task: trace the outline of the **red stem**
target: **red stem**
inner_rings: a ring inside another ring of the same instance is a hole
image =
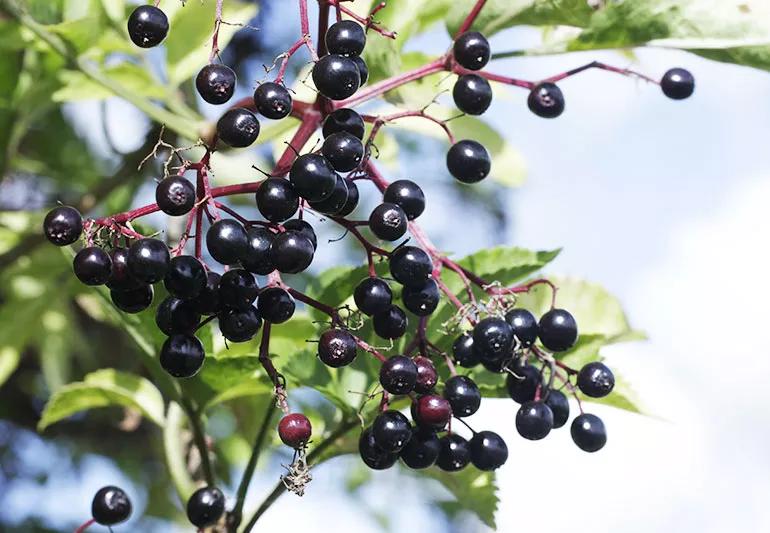
[[[455,39],[464,33],[472,26],[486,2],[486,0],[478,0],[461,25],[455,35]]]
[[[77,528],[74,533],[84,533],[88,528],[89,527],[95,523],[95,519],[92,518]]]

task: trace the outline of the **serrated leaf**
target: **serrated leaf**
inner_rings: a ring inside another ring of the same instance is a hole
[[[63,387],[51,397],[44,410],[38,425],[38,430],[41,431],[52,424],[81,411],[116,405],[137,409],[147,418],[159,426],[164,425],[164,403],[160,391],[149,381],[141,377],[111,369],[105,369],[88,374],[83,381],[70,384]]]
[[[494,472],[482,472],[470,466],[458,472],[446,472],[434,467],[420,472],[420,474],[436,480],[448,490],[455,498],[450,501],[438,501],[440,508],[450,517],[454,517],[460,511],[468,511],[473,513],[485,524],[492,529],[496,528],[495,515],[499,502]]]

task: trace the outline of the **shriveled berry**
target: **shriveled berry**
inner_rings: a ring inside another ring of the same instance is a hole
[[[293,413],[284,416],[279,422],[278,431],[281,441],[286,445],[295,449],[302,449],[308,442],[312,433],[312,427],[309,419],[304,415],[300,413]]]
[[[346,330],[342,329],[330,329],[322,334],[319,343],[318,357],[325,365],[335,368],[343,367],[352,363],[356,356],[357,352],[357,346],[356,341],[352,334]]]
[[[80,237],[83,228],[82,217],[79,211],[73,207],[65,206],[58,206],[47,213],[43,223],[43,227],[44,233],[49,242],[57,246],[64,246],[75,243]]]
[[[203,100],[211,104],[218,105],[223,104],[230,100],[234,93],[237,81],[236,73],[228,66],[221,64],[210,64],[205,66],[201,69],[196,77],[196,88]]]

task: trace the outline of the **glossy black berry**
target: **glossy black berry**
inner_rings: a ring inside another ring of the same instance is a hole
[[[578,331],[576,322],[573,316],[565,309],[552,309],[544,314],[539,321],[539,337],[544,346],[549,350],[556,352],[560,352],[570,349],[576,342],[578,335]]]
[[[543,118],[555,118],[559,116],[563,113],[565,106],[565,101],[561,90],[556,84],[549,82],[543,82],[534,87],[531,91],[528,98],[528,108],[535,114]]]
[[[349,193],[348,188],[348,181],[335,172],[335,184],[331,194],[326,198],[320,201],[309,201],[310,207],[318,212],[329,215],[339,215],[347,202]]]
[[[128,248],[119,247],[113,249],[110,253],[112,264],[110,277],[106,284],[111,290],[120,291],[129,290],[138,288],[144,284],[133,277],[130,273],[128,267]]]
[[[290,218],[295,214],[299,206],[299,197],[297,193],[290,182],[282,178],[272,177],[263,181],[256,193],[256,201],[258,209],[264,218],[274,223],[281,222]]]
[[[376,207],[372,212],[369,218],[369,227],[374,234],[380,239],[387,241],[395,241],[403,237],[407,230],[408,219],[405,213],[401,207],[395,204],[389,203],[383,203]]]
[[[468,74],[459,77],[453,88],[453,99],[458,109],[464,113],[471,115],[481,115],[488,109],[492,101],[492,90],[489,82],[485,79],[475,74]]]
[[[666,72],[662,78],[660,83],[663,93],[668,97],[672,99],[679,100],[685,99],[689,97],[693,94],[695,86],[695,82],[694,78],[690,72],[684,69],[678,68],[673,68]]]
[[[363,313],[370,316],[379,312],[386,311],[390,306],[392,302],[392,292],[387,282],[380,278],[372,277],[367,277],[358,284],[354,291],[354,300],[358,309]]]
[[[270,249],[270,258],[275,267],[279,272],[294,274],[301,272],[308,268],[312,262],[315,249],[310,239],[296,231],[287,231],[276,235]]]
[[[606,396],[611,393],[615,385],[615,378],[613,373],[604,363],[598,362],[591,362],[582,367],[577,376],[577,386],[585,395],[594,398],[601,398]]]
[[[554,426],[553,414],[548,406],[543,401],[528,401],[521,406],[516,415],[516,429],[521,436],[529,440],[539,440],[545,438]]]
[[[438,380],[438,373],[433,363],[429,358],[422,356],[414,357],[413,361],[417,369],[417,377],[414,390],[419,394],[426,394],[432,392]]]
[[[164,279],[164,284],[168,292],[175,297],[182,299],[191,299],[196,297],[202,292],[206,285],[207,281],[207,275],[205,269],[200,261],[193,256],[187,255],[182,255],[171,259],[167,272]]]
[[[428,279],[419,287],[410,285],[404,286],[402,293],[402,300],[405,308],[409,311],[418,316],[427,316],[433,313],[437,307],[440,300],[440,293],[438,285],[436,281],[432,279]]]
[[[456,434],[448,434],[440,439],[440,451],[437,459],[436,464],[441,470],[452,472],[461,470],[466,467],[471,460],[471,456],[470,445],[466,439]]]
[[[245,342],[251,339],[259,330],[262,324],[262,319],[255,307],[253,305],[244,311],[230,308],[219,314],[218,319],[220,331],[227,340],[234,342]]]
[[[395,395],[402,395],[407,394],[413,391],[415,387],[417,379],[417,367],[411,358],[401,355],[396,355],[387,359],[382,365],[379,375],[380,383],[385,391]]]
[[[203,346],[199,339],[193,335],[187,334],[176,334],[168,338],[161,347],[160,358],[160,365],[171,375],[178,378],[188,378],[196,375],[203,365],[205,355]]]
[[[125,290],[111,290],[110,294],[112,302],[117,308],[126,313],[133,314],[138,313],[146,309],[151,305],[154,295],[154,291],[152,285],[142,284],[133,288]]]
[[[504,357],[500,359],[481,359],[481,363],[484,368],[490,372],[497,373],[503,373],[507,371],[510,367],[512,362],[512,355],[509,357]]]
[[[383,451],[376,443],[371,426],[365,429],[362,433],[359,439],[359,453],[364,463],[370,468],[376,470],[383,470],[391,467],[398,461],[399,454]]]
[[[337,216],[344,217],[348,216],[355,210],[358,205],[359,199],[359,191],[355,181],[349,179],[345,179],[347,190],[347,198],[341,209],[337,212]]]
[[[383,196],[383,202],[392,203],[400,206],[406,214],[409,220],[415,219],[421,215],[425,208],[425,197],[423,191],[417,184],[410,180],[403,179],[392,182],[386,189]]]
[[[190,334],[194,332],[200,321],[200,315],[196,309],[192,301],[179,299],[172,296],[169,296],[161,302],[156,311],[156,323],[159,329],[166,335],[170,336],[176,334]]]
[[[218,105],[223,104],[230,100],[234,93],[237,82],[236,73],[228,66],[221,64],[210,64],[203,67],[199,72],[196,78],[196,88],[203,100],[211,104]]]
[[[317,236],[311,224],[305,220],[297,219],[292,219],[283,223],[283,226],[286,231],[295,231],[309,239],[313,245],[313,249],[317,249]]]
[[[255,91],[254,96],[254,101],[258,112],[267,118],[276,120],[284,118],[289,115],[292,109],[292,98],[289,92],[284,86],[274,82],[266,82],[259,85]]]
[[[201,314],[206,315],[213,315],[219,313],[221,309],[221,304],[219,294],[219,287],[221,279],[221,275],[215,272],[208,272],[205,286],[198,296],[191,301],[196,311]]]
[[[318,356],[321,361],[328,366],[335,368],[343,367],[352,363],[356,356],[357,352],[357,346],[356,341],[352,334],[346,330],[342,329],[331,329],[324,332],[321,336],[319,343]]]
[[[513,375],[509,373],[506,379],[506,386],[510,397],[518,403],[522,404],[534,399],[538,385],[541,383],[541,372],[533,366],[526,364],[512,368]]]
[[[481,33],[474,31],[469,31],[464,33],[456,39],[453,47],[454,57],[458,64],[467,69],[472,70],[480,70],[486,65],[490,58],[491,51],[489,43],[485,37]]]
[[[289,180],[298,194],[310,202],[319,202],[325,200],[333,193],[339,177],[326,159],[318,154],[303,154],[296,159],[291,168],[289,175]]]
[[[219,286],[219,292],[220,300],[223,306],[244,311],[250,308],[256,299],[259,292],[259,287],[253,275],[244,269],[232,269],[222,275]]]
[[[171,176],[162,180],[158,185],[156,189],[156,202],[159,208],[165,213],[172,216],[179,216],[188,213],[193,207],[196,201],[196,192],[191,182],[182,176]]]
[[[432,466],[437,460],[440,450],[440,444],[439,439],[434,431],[426,428],[414,427],[410,438],[400,453],[400,457],[405,464],[410,468],[415,469],[423,469]]]
[[[221,264],[228,265],[237,263],[248,251],[249,243],[246,231],[240,223],[231,219],[222,219],[213,223],[207,232],[206,237],[206,242],[207,248],[210,254],[215,260]]]
[[[326,46],[330,54],[337,54],[345,56],[357,56],[363,51],[366,43],[366,35],[361,25],[354,21],[350,20],[343,20],[333,24],[329,27],[325,37]]]
[[[154,238],[145,238],[135,242],[130,246],[127,259],[127,263],[130,274],[136,279],[145,283],[154,284],[164,279],[168,271],[171,259],[167,245],[163,242]]]
[[[156,46],[162,42],[168,34],[169,24],[167,17],[164,12],[157,7],[148,5],[144,5],[136,8],[131,14],[128,20],[128,29],[129,35],[133,43],[138,46],[144,48],[150,48]]]
[[[248,147],[256,141],[260,131],[260,124],[255,114],[249,110],[244,108],[233,108],[224,113],[217,123],[217,135],[220,140],[229,146],[236,148],[241,148]]]
[[[219,521],[225,510],[225,498],[222,492],[216,487],[204,487],[195,491],[187,502],[186,510],[189,521],[198,528],[205,528],[214,525]]]
[[[473,337],[472,332],[466,332],[458,337],[453,343],[452,352],[456,364],[467,368],[471,368],[477,365],[480,361],[479,354],[473,350]]]
[[[322,95],[332,100],[343,100],[353,95],[358,89],[361,83],[360,72],[356,63],[349,58],[335,54],[330,54],[319,59],[313,68],[312,75],[315,86]]]
[[[415,423],[422,427],[436,431],[440,431],[444,429],[452,417],[452,411],[449,402],[443,397],[436,395],[423,395],[412,402],[411,409],[412,417]]]
[[[569,402],[565,394],[557,390],[550,390],[545,400],[545,402],[551,410],[553,415],[553,428],[559,428],[565,425],[569,417],[570,408],[569,406]]]
[[[429,278],[433,270],[433,266],[431,258],[425,251],[420,248],[412,246],[401,246],[392,253],[389,262],[389,266],[390,272],[394,279],[403,285],[408,286],[422,286]]]
[[[300,413],[292,413],[284,416],[280,421],[278,428],[279,436],[284,444],[295,449],[301,449],[305,447],[309,440],[312,434],[312,426],[310,420],[304,415]]]
[[[75,256],[73,262],[73,270],[77,278],[84,284],[91,286],[103,285],[110,279],[112,265],[110,255],[99,247],[93,246],[81,249]]]
[[[603,448],[607,440],[607,436],[606,429],[603,422],[600,418],[592,414],[586,413],[578,416],[573,420],[571,427],[571,436],[576,445],[582,450],[588,452],[595,452]]]
[[[537,340],[538,330],[538,324],[536,319],[532,313],[525,309],[517,308],[506,313],[505,318],[512,328],[514,335],[522,346],[531,346]]]
[[[508,449],[506,443],[497,433],[490,431],[482,431],[475,434],[470,442],[470,451],[471,461],[476,468],[483,471],[491,471],[500,467],[507,461],[508,455]]]
[[[334,111],[327,116],[323,124],[322,133],[325,138],[335,133],[342,132],[346,132],[362,140],[365,132],[365,125],[363,119],[356,111],[346,108],[342,108]]]
[[[258,299],[257,307],[264,320],[276,324],[284,323],[293,316],[295,309],[295,302],[293,297],[285,289],[278,287],[268,287],[260,292]]]
[[[390,410],[379,414],[375,419],[372,426],[372,433],[376,444],[384,451],[394,453],[401,451],[401,450],[411,437],[412,433],[412,428],[407,417],[398,411]]]
[[[353,135],[346,132],[333,133],[325,139],[321,148],[322,155],[326,158],[335,170],[339,172],[349,172],[355,169],[361,161],[364,153],[364,149],[362,141]]]
[[[259,275],[267,275],[276,269],[270,256],[270,248],[275,238],[275,234],[266,228],[259,226],[254,226],[246,229],[247,243],[245,250],[240,256],[240,263],[246,270]]]
[[[352,56],[351,58],[358,68],[359,73],[360,77],[360,83],[359,87],[363,87],[368,81],[369,71],[368,66],[364,59],[360,56]]]
[[[408,325],[408,320],[404,311],[397,306],[391,305],[386,310],[375,313],[372,317],[373,328],[376,334],[382,338],[387,339],[395,339],[403,336]]]
[[[49,242],[57,246],[65,246],[76,242],[79,238],[82,232],[83,227],[81,214],[77,209],[67,206],[59,206],[48,212],[44,220],[43,227],[44,233]]]
[[[125,521],[129,518],[132,512],[132,505],[130,500],[126,493],[120,488],[115,486],[105,486],[97,491],[92,501],[91,513],[94,520],[100,525],[109,526],[115,525]]]
[[[510,356],[513,346],[513,331],[510,325],[505,320],[498,317],[487,317],[478,322],[473,331],[474,350],[477,352],[482,360],[489,360],[493,361],[503,359]]]
[[[450,173],[454,177],[461,182],[470,184],[478,182],[484,179],[489,173],[491,169],[491,160],[489,154],[484,146],[477,142],[472,140],[461,140],[456,143],[448,150],[446,160],[448,169]]]
[[[479,409],[481,401],[481,394],[477,385],[471,378],[461,375],[457,375],[449,378],[446,382],[444,390],[444,396],[450,404],[454,416],[459,417],[465,417],[473,415]]]

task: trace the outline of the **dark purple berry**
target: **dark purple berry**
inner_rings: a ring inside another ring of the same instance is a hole
[[[335,368],[346,366],[353,362],[356,356],[357,350],[356,340],[351,333],[343,329],[330,329],[322,334],[319,343],[318,357],[325,365]]]
[[[331,54],[320,58],[313,68],[312,75],[315,86],[323,96],[332,100],[343,100],[353,95],[359,89],[361,82],[360,72],[356,63],[349,58],[335,54]]]
[[[275,267],[270,256],[270,248],[275,238],[275,234],[266,228],[259,226],[253,226],[246,229],[247,241],[247,245],[245,250],[240,257],[240,262],[243,267],[250,272],[260,275],[266,275],[274,271]]]
[[[136,8],[131,14],[128,20],[128,29],[129,35],[133,43],[142,48],[149,48],[154,47],[161,43],[168,34],[169,26],[168,19],[164,12],[157,7],[149,5],[143,5]]]
[[[453,88],[453,97],[455,104],[461,112],[471,115],[481,115],[488,109],[492,101],[492,90],[488,81],[480,76],[473,74],[468,74],[459,77]]]
[[[412,402],[411,409],[412,417],[415,423],[422,427],[437,431],[443,430],[449,422],[452,416],[452,411],[449,402],[443,397],[436,395],[425,395],[418,398]]]
[[[422,249],[412,246],[402,246],[394,250],[389,259],[389,266],[390,272],[394,279],[403,285],[408,286],[421,287],[429,278],[433,270],[433,264],[429,255]]]
[[[383,362],[379,375],[380,383],[385,391],[391,394],[398,395],[403,395],[411,392],[415,389],[418,373],[417,366],[411,358],[401,355],[395,355]]]
[[[417,369],[417,377],[414,389],[418,394],[426,394],[432,392],[438,380],[438,373],[433,363],[429,358],[422,356],[418,356],[413,359],[413,361]]]
[[[531,346],[537,340],[538,330],[538,324],[536,319],[532,313],[525,309],[516,308],[506,313],[505,318],[512,328],[514,335],[522,346]]]
[[[67,206],[60,206],[49,211],[44,220],[43,227],[44,233],[49,242],[57,246],[64,246],[72,244],[78,240],[82,232],[83,226],[81,214],[75,208]]]
[[[467,69],[476,71],[482,69],[489,62],[491,52],[489,43],[485,37],[480,32],[474,31],[469,31],[464,33],[456,39],[453,47],[454,57],[458,64]]]
[[[600,362],[591,362],[582,367],[577,376],[577,386],[585,395],[594,398],[601,398],[606,396],[611,393],[615,385],[615,378],[613,373],[607,366]]]
[[[410,180],[403,179],[392,182],[386,189],[383,196],[383,202],[392,203],[400,206],[406,214],[409,220],[414,220],[422,214],[425,208],[425,196],[422,190],[417,184]]]
[[[477,385],[471,378],[461,375],[457,375],[449,378],[446,382],[444,392],[444,396],[451,406],[453,415],[457,417],[465,417],[473,415],[479,409],[481,401],[481,394]]]
[[[574,346],[578,336],[578,331],[576,322],[573,316],[567,311],[563,309],[551,309],[540,318],[539,325],[539,337],[544,346],[549,350],[555,352],[565,351]]]
[[[549,119],[558,117],[563,113],[565,106],[565,101],[561,90],[556,84],[549,82],[543,82],[534,87],[531,91],[528,98],[528,106],[531,111],[540,117]]]
[[[361,25],[354,21],[350,20],[342,20],[333,24],[329,27],[325,37],[326,46],[330,54],[337,54],[345,56],[358,56],[364,49],[366,42],[366,35]]]
[[[571,427],[571,436],[576,445],[582,450],[588,452],[595,452],[603,448],[607,440],[607,436],[606,429],[602,420],[598,417],[592,414],[585,413],[580,415],[573,420]]]
[[[508,449],[506,443],[497,433],[490,431],[482,431],[474,434],[470,442],[470,451],[471,461],[477,469],[484,471],[488,471],[495,470],[503,465],[507,461],[508,455]]]
[[[555,390],[550,390],[545,400],[546,405],[548,405],[552,412],[554,421],[553,425],[554,429],[559,428],[565,425],[569,417],[570,408],[568,399],[561,391]]]
[[[358,205],[359,199],[359,191],[355,181],[349,179],[345,179],[347,191],[347,198],[341,209],[337,212],[337,216],[344,217],[348,216],[355,210]]]
[[[479,354],[473,350],[473,337],[471,332],[466,332],[460,336],[454,341],[452,351],[455,361],[455,363],[467,368],[471,368],[477,365],[480,361]]]
[[[410,468],[415,469],[423,469],[432,466],[437,460],[440,450],[440,442],[434,431],[424,428],[414,427],[410,438],[400,453],[401,460]]]
[[[161,210],[165,213],[172,216],[180,216],[189,212],[195,204],[196,200],[196,192],[191,182],[182,176],[169,176],[161,181],[156,188],[156,202]]]
[[[685,99],[689,97],[693,94],[695,86],[695,81],[693,75],[687,70],[680,68],[674,68],[667,71],[662,78],[660,83],[663,93],[668,97],[672,99],[679,100]]]
[[[317,236],[311,224],[305,220],[299,219],[292,219],[283,223],[283,226],[286,231],[295,231],[308,238],[313,245],[313,249],[317,249]]]
[[[215,260],[221,264],[228,265],[237,263],[247,252],[249,244],[246,231],[240,223],[235,220],[229,219],[222,219],[213,223],[206,234],[206,243],[208,251]]]
[[[406,309],[418,316],[427,316],[433,313],[437,307],[440,300],[440,294],[437,282],[432,279],[427,279],[421,287],[409,286],[411,285],[404,286],[402,293],[402,300]]]
[[[179,299],[172,296],[169,296],[161,302],[156,311],[156,323],[158,327],[165,335],[170,336],[176,334],[193,334],[200,321],[200,315],[196,309],[192,301]]]
[[[382,450],[376,443],[373,434],[372,427],[364,429],[359,439],[359,454],[366,465],[370,468],[376,470],[384,470],[393,466],[400,456],[396,453],[390,453]]]
[[[259,288],[253,274],[243,269],[232,269],[222,275],[219,285],[219,294],[221,304],[225,307],[244,311],[250,308],[256,299],[259,292]]]
[[[91,286],[103,285],[110,279],[112,264],[109,254],[99,247],[92,246],[81,249],[75,256],[73,262],[73,269],[75,274],[80,281],[85,284]]]
[[[129,290],[138,288],[144,284],[134,278],[130,273],[128,267],[128,248],[114,248],[110,254],[112,264],[110,277],[106,284],[109,289],[117,291]]]
[[[217,135],[219,139],[230,147],[239,148],[247,147],[253,144],[256,140],[260,132],[260,124],[255,114],[249,110],[244,108],[232,108],[223,114],[217,123]]]
[[[506,358],[510,356],[513,348],[513,331],[510,325],[504,320],[498,317],[488,317],[478,322],[473,331],[473,343],[474,349],[479,355],[482,361],[486,360],[491,361],[498,361]]]
[[[379,312],[386,311],[390,306],[392,302],[392,292],[387,282],[380,278],[372,277],[367,277],[358,284],[354,291],[354,300],[358,309],[363,313],[370,316]]]
[[[324,121],[322,131],[324,138],[339,132],[346,132],[362,140],[365,132],[365,125],[363,119],[356,111],[346,108],[342,108],[334,111],[328,115]]]
[[[367,83],[369,75],[369,71],[368,66],[364,59],[360,56],[352,56],[351,58],[358,68],[359,73],[360,77],[360,83],[359,87],[363,87]]]
[[[461,470],[466,467],[471,460],[471,455],[470,446],[467,440],[456,434],[448,434],[440,439],[440,450],[436,465],[441,469],[445,471],[453,472]]]
[[[219,327],[222,334],[227,340],[234,342],[245,342],[253,338],[259,330],[262,324],[262,320],[256,308],[252,306],[243,311],[230,308],[220,313],[218,317]]]
[[[487,177],[491,169],[491,160],[489,154],[484,146],[473,140],[461,140],[456,143],[448,150],[446,159],[447,167],[450,173],[454,177],[461,182],[469,184],[478,182]]]
[[[289,92],[284,86],[274,82],[266,82],[259,85],[255,91],[254,96],[254,101],[258,112],[267,118],[276,120],[284,118],[290,114],[292,109],[292,98]]]
[[[199,72],[196,78],[196,88],[203,100],[211,104],[218,105],[223,104],[230,100],[234,93],[237,82],[236,73],[229,67],[222,64],[210,64],[203,67]]]
[[[528,401],[521,406],[516,415],[516,429],[521,436],[529,440],[539,440],[545,438],[554,426],[553,414],[549,407],[542,401]]]
[[[264,320],[276,324],[287,322],[293,315],[295,310],[295,302],[293,297],[285,289],[278,287],[268,287],[261,291],[258,298],[257,307]]]
[[[296,231],[287,231],[276,235],[270,249],[270,259],[277,270],[282,273],[296,274],[303,271],[309,267],[312,262],[315,250],[310,239]]]
[[[303,154],[296,159],[291,168],[289,175],[289,180],[298,194],[309,202],[321,202],[330,197],[334,191],[339,177],[326,159],[318,154]]]
[[[120,310],[126,313],[133,314],[138,313],[148,308],[152,303],[154,292],[152,285],[142,284],[136,287],[124,290],[111,290],[110,294],[113,304]]]
[[[256,193],[256,199],[257,207],[263,217],[272,222],[276,223],[284,221],[292,217],[296,212],[299,206],[299,197],[297,193],[290,182],[282,178],[272,177],[263,181]]]
[[[197,297],[191,301],[195,309],[199,314],[208,315],[213,315],[219,313],[221,309],[221,304],[219,296],[219,287],[221,279],[221,275],[215,272],[207,272],[206,285]]]
[[[161,349],[160,356],[160,365],[171,375],[178,378],[188,378],[196,375],[203,365],[205,355],[203,346],[199,339],[193,335],[187,334],[177,334],[168,338],[164,343]]]
[[[164,279],[164,284],[167,290],[171,295],[181,299],[191,299],[197,297],[205,288],[207,281],[207,274],[201,262],[193,256],[188,255],[176,256],[170,260],[169,267]]]
[[[127,259],[127,263],[130,274],[136,279],[142,282],[150,284],[156,283],[164,279],[168,271],[171,259],[167,245],[163,242],[154,238],[145,238],[135,242],[130,246]]]
[[[334,169],[339,172],[349,172],[357,168],[363,157],[364,149],[362,141],[353,135],[346,132],[339,132],[330,135],[325,139],[321,148],[322,155],[326,158]]]
[[[404,311],[397,306],[391,305],[386,309],[377,313],[372,316],[372,322],[375,333],[382,338],[387,339],[395,339],[403,336],[408,325],[408,320]]]
[[[401,207],[395,204],[389,203],[383,203],[376,207],[372,212],[369,218],[369,227],[374,234],[380,239],[387,241],[395,241],[403,237],[407,230],[408,219],[405,213]]]
[[[411,437],[412,429],[407,417],[398,411],[392,410],[388,410],[378,415],[375,419],[372,426],[372,433],[374,440],[378,447],[384,451],[392,453],[397,453],[401,450]]]
[[[512,374],[509,373],[506,380],[506,386],[510,397],[518,403],[522,404],[534,399],[538,385],[540,384],[542,379],[540,371],[533,366],[526,364],[525,365],[513,367]]]
[[[216,487],[204,487],[195,491],[188,500],[186,509],[188,518],[191,523],[198,528],[202,529],[217,524],[224,513],[225,509],[225,498],[222,492]]]
[[[122,489],[115,486],[105,486],[97,491],[93,498],[91,511],[94,521],[100,525],[109,526],[115,525],[128,520],[132,512],[132,505],[130,499]]]

